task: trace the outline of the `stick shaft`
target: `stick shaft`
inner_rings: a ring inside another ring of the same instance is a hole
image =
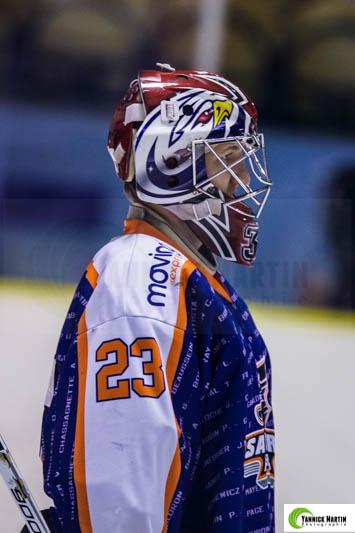
[[[35,533],[51,533],[27,485],[22,477],[14,460],[3,438],[0,433],[0,472],[14,499],[25,521],[30,532]]]

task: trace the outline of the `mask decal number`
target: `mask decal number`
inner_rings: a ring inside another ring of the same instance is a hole
[[[241,248],[242,256],[244,260],[251,263],[255,260],[258,241],[258,226],[256,225],[250,224],[245,227],[244,232],[244,236],[245,244],[242,244]]]

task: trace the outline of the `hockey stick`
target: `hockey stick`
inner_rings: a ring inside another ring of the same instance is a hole
[[[30,532],[37,533],[51,533],[36,503],[20,473],[14,460],[4,440],[0,433],[0,472],[14,498],[19,509],[20,510]]]

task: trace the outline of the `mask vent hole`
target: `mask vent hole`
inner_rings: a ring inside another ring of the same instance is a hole
[[[175,176],[170,176],[168,180],[168,186],[172,188],[177,186],[179,182],[178,178]]]
[[[193,108],[192,106],[187,104],[183,106],[183,111],[184,115],[191,116],[193,113]]]
[[[176,157],[170,157],[166,159],[164,161],[167,168],[171,170],[171,169],[175,169],[178,165],[178,161]]]

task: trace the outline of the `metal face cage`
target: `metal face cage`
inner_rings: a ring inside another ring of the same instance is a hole
[[[191,148],[192,153],[193,185],[198,194],[202,193],[213,198],[220,198],[226,207],[252,219],[258,219],[269,195],[272,183],[268,175],[263,134],[254,134],[246,136],[240,136],[217,139],[193,140]],[[222,168],[215,173],[201,179],[197,172],[197,160],[208,153],[212,153]],[[228,196],[215,186],[213,180],[224,173],[236,182],[236,193],[232,196]],[[237,156],[234,160],[228,161],[217,152],[217,146],[222,143],[228,143],[236,148]],[[238,172],[241,164],[250,176],[250,182],[246,183]]]

